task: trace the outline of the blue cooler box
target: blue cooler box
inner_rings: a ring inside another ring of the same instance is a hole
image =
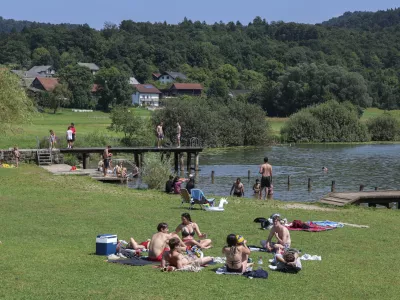
[[[117,240],[117,235],[109,234],[101,234],[96,237],[96,254],[99,255],[108,255],[113,254],[116,252]]]

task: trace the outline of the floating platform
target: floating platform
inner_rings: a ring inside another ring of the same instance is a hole
[[[329,194],[317,202],[327,204],[339,206],[344,206],[348,204],[353,204],[358,205],[362,203],[366,203],[374,205],[383,205],[389,207],[390,203],[396,202],[400,203],[400,191],[378,191],[356,192],[334,192]]]

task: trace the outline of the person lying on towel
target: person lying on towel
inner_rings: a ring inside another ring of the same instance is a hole
[[[200,266],[209,263],[213,261],[213,257],[209,257],[211,256],[200,258],[196,257],[192,257],[182,254],[182,252],[186,252],[186,247],[182,247],[180,239],[178,237],[174,237],[169,240],[169,246],[170,250],[165,252],[162,257],[161,268],[166,268],[168,264],[173,267],[177,269],[181,269],[187,266],[191,265]]]
[[[296,273],[302,269],[302,266],[301,261],[298,255],[298,252],[289,250],[285,251],[280,251],[276,253],[275,258],[276,267],[274,267],[270,266],[271,269],[284,272],[289,272]]]
[[[227,272],[236,273],[241,273],[245,272],[248,266],[247,261],[248,263],[248,258],[250,253],[250,249],[246,245],[247,241],[241,236],[233,234],[229,234],[227,237],[227,245],[222,249],[222,253],[226,256],[226,268]]]

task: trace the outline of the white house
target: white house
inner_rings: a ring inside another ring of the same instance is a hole
[[[142,106],[151,106],[158,107],[159,105],[160,94],[163,94],[157,88],[150,84],[138,84],[136,85],[135,86],[136,91],[132,96],[132,104]]]
[[[159,75],[158,81],[159,81],[163,84],[169,84],[175,82],[178,78],[182,80],[186,80],[187,78],[184,74],[177,72],[171,72],[169,71],[162,73],[160,77]]]

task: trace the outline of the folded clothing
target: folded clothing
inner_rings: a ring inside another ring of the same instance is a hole
[[[299,258],[302,260],[311,260],[320,261],[322,260],[321,256],[306,254],[305,254]]]

